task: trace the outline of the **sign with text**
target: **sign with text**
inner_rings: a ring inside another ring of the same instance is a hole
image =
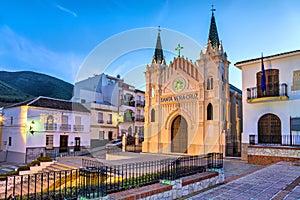
[[[198,98],[198,94],[196,93],[192,94],[188,94],[178,95],[165,97],[161,97],[161,99],[160,99],[162,103],[171,102],[176,102],[188,100],[197,100]]]

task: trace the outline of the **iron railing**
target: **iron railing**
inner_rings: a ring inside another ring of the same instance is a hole
[[[262,92],[260,88],[257,87],[247,88],[247,98],[248,100],[253,99],[264,97],[284,96],[288,96],[287,91],[287,85],[286,83],[278,84],[268,83],[270,84],[266,84],[266,91],[264,92]]]
[[[84,125],[73,125],[73,130],[76,132],[80,132],[84,130]]]
[[[136,106],[139,107],[144,107],[145,105],[145,101],[139,100],[136,101]]]
[[[93,199],[98,198],[114,192],[135,188],[151,184],[156,183],[163,179],[172,180],[197,173],[205,172],[209,168],[223,168],[223,158],[221,153],[211,153],[203,156],[186,156],[175,159],[169,159],[153,161],[133,163],[114,166],[106,166],[100,162],[82,159],[84,168],[62,171],[57,171],[4,177],[0,177],[0,199],[49,199],[78,199],[82,198]]]
[[[289,134],[279,135],[270,134],[268,135],[249,135],[249,143],[250,145],[263,144],[273,145],[292,146],[300,146],[300,135],[293,134]]]

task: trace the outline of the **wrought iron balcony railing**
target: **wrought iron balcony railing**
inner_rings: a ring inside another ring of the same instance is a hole
[[[69,124],[61,124],[60,127],[60,131],[71,131],[71,125]]]
[[[144,116],[142,115],[137,115],[135,119],[135,121],[142,122],[144,122]]]
[[[50,131],[57,130],[57,124],[56,123],[52,124],[48,123],[46,123],[45,122],[44,127],[46,131]]]
[[[139,107],[144,107],[145,106],[145,102],[140,100],[137,100],[136,102],[136,106]]]
[[[76,132],[80,132],[84,130],[84,126],[82,125],[73,125],[73,130]]]
[[[256,99],[266,100],[266,101],[271,100],[285,100],[288,98],[287,87],[287,83],[277,84],[270,83],[266,85],[266,91],[262,92],[261,88],[257,87],[247,88],[247,102],[249,103],[257,101],[261,101]],[[278,98],[273,99],[271,98],[276,97]],[[270,97],[269,99],[267,98]]]

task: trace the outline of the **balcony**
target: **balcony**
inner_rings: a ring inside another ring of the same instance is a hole
[[[84,126],[82,125],[73,125],[73,130],[76,132],[82,132],[84,130]]]
[[[60,127],[60,131],[71,131],[71,125],[69,124],[61,124]]]
[[[135,118],[133,117],[124,116],[124,122],[134,122]]]
[[[57,124],[55,124],[45,123],[44,125],[44,129],[47,131],[53,131],[57,130]]]
[[[142,115],[137,115],[135,119],[135,121],[140,122],[144,122],[144,116]]]
[[[247,88],[247,102],[249,103],[253,103],[271,101],[276,101],[287,100],[288,98],[287,89],[287,85],[286,83],[278,84],[279,83],[275,84],[271,83],[266,85],[266,91],[264,92],[262,92],[260,88],[258,90],[258,87]]]
[[[103,119],[98,119],[98,123],[104,123]]]
[[[113,124],[113,121],[111,120],[107,120],[107,124]]]
[[[122,105],[131,106],[131,107],[135,107],[135,101],[122,101]]]
[[[140,100],[137,100],[136,102],[136,106],[139,107],[144,107],[145,106],[145,102]]]

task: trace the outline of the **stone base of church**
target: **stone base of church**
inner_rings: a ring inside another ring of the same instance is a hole
[[[181,152],[172,152],[171,149],[171,144],[169,143],[159,143],[144,141],[142,144],[142,152],[145,153],[154,153],[173,154],[177,154]],[[219,152],[217,153],[224,152],[224,145],[206,145],[190,144],[192,145],[188,145],[188,148],[186,153],[183,154],[194,155],[201,155],[213,152]]]

